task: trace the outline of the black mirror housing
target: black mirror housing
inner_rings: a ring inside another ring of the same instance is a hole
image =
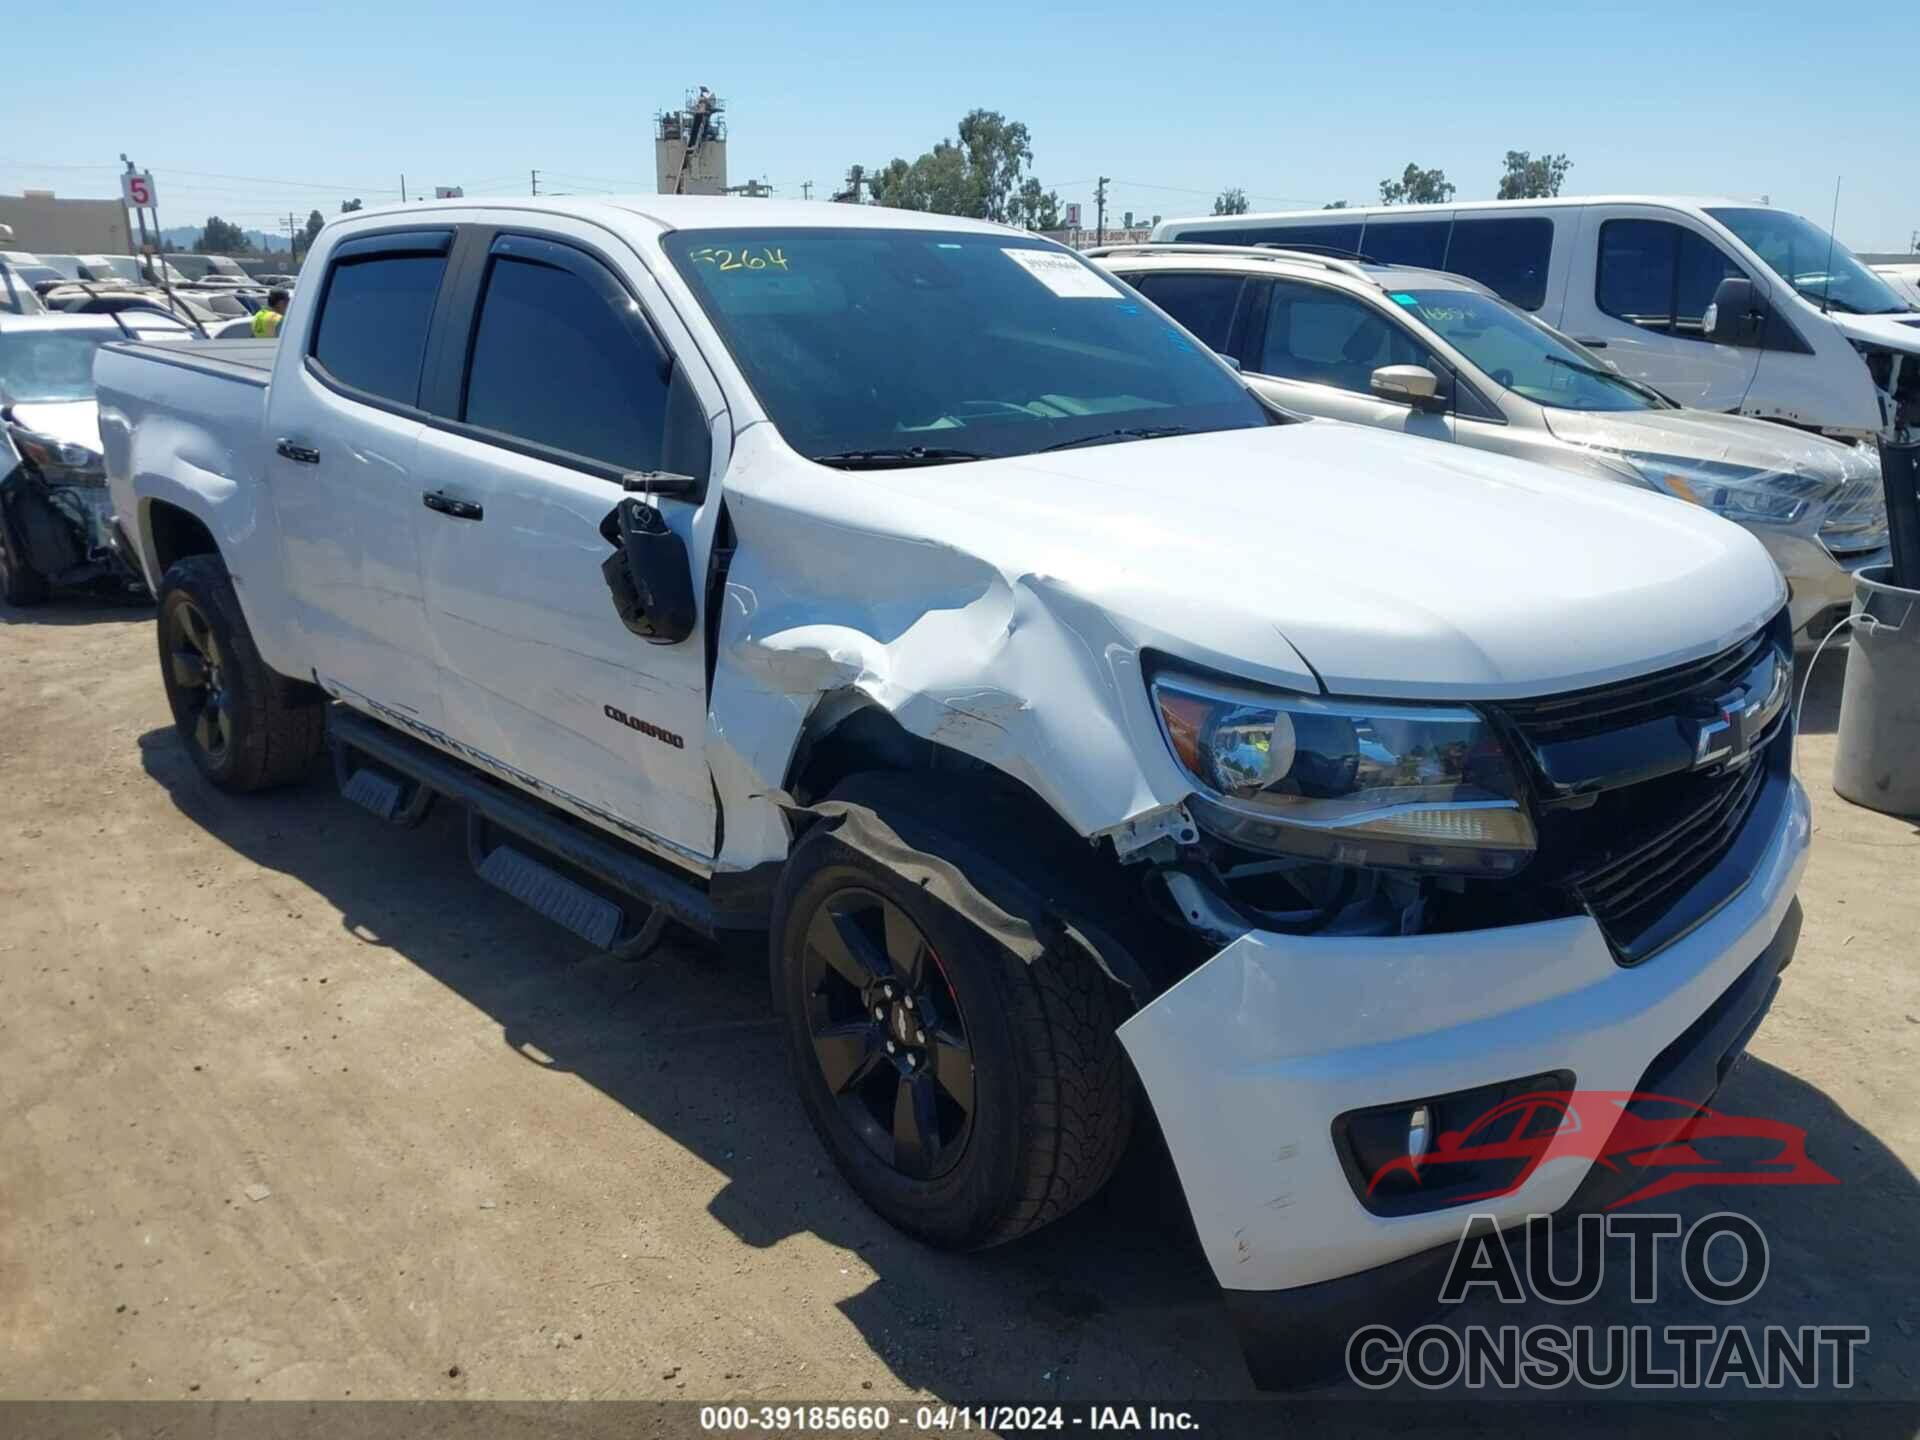
[[[667,525],[657,508],[631,496],[621,501],[601,522],[601,536],[616,548],[602,563],[602,574],[617,614],[628,630],[653,644],[677,644],[692,634],[697,618],[690,561],[684,539]]]
[[[1751,347],[1762,343],[1770,308],[1763,293],[1747,277],[1734,276],[1721,279],[1705,318],[1705,334],[1716,343]]]

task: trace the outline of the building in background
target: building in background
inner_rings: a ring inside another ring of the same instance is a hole
[[[0,223],[13,227],[13,249],[56,254],[131,254],[133,245],[127,211],[119,199],[59,199],[49,190],[28,190],[19,196],[0,195]]]
[[[657,192],[663,194],[724,195],[727,191],[725,103],[704,86],[689,94],[682,109],[656,115],[656,156]]]

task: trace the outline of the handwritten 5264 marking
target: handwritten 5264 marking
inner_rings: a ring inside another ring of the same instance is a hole
[[[756,251],[718,247],[702,247],[689,252],[689,259],[696,264],[712,264],[722,271],[737,270],[760,270],[775,268],[784,271],[790,269],[781,247],[763,247]]]

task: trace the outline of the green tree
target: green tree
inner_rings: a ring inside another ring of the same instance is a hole
[[[1040,180],[1028,177],[1010,203],[1011,222],[1032,231],[1046,231],[1060,229],[1063,223],[1059,198],[1056,191],[1043,190]]]
[[[1029,127],[996,111],[975,108],[961,119],[954,139],[943,139],[911,161],[899,156],[865,178],[874,204],[973,217],[1036,228],[1057,228],[1058,198],[1026,173],[1033,160]],[[851,187],[837,198],[857,199]]]
[[[1349,202],[1343,199],[1330,202],[1323,206],[1323,210],[1332,210],[1349,208]]]
[[[317,208],[310,212],[303,228],[304,246],[309,249],[324,226],[325,218]]]
[[[1564,153],[1540,156],[1537,160],[1527,151],[1507,151],[1505,159],[1505,170],[1500,180],[1496,199],[1531,199],[1557,196],[1571,164]]]
[[[1439,168],[1424,169],[1410,162],[1399,180],[1382,180],[1379,185],[1382,204],[1405,204],[1444,203],[1452,198],[1456,189]]]
[[[363,201],[358,197],[341,202],[341,213],[351,213],[359,211],[363,208]]]
[[[239,226],[210,215],[200,236],[193,248],[196,253],[211,255],[228,255],[244,251],[248,248],[245,234]]]
[[[1233,187],[1224,190],[1217,195],[1213,203],[1212,213],[1217,216],[1227,216],[1247,214],[1250,208],[1246,194],[1241,188]]]

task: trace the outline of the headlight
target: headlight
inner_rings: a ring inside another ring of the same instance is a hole
[[[26,458],[42,469],[52,471],[101,471],[104,467],[103,455],[93,449],[15,426],[11,431],[15,444]]]
[[[1841,483],[1831,478],[1647,453],[1629,452],[1619,455],[1650,487],[1702,507],[1736,522],[1789,526],[1804,517],[1810,505],[1831,498]]]
[[[1520,774],[1485,718],[1473,709],[1348,701],[1247,689],[1168,674],[1155,680],[1151,689],[1164,735],[1181,766],[1203,789],[1190,803],[1208,831],[1252,848],[1300,854],[1341,864],[1508,874],[1516,871],[1535,848],[1535,835]]]

